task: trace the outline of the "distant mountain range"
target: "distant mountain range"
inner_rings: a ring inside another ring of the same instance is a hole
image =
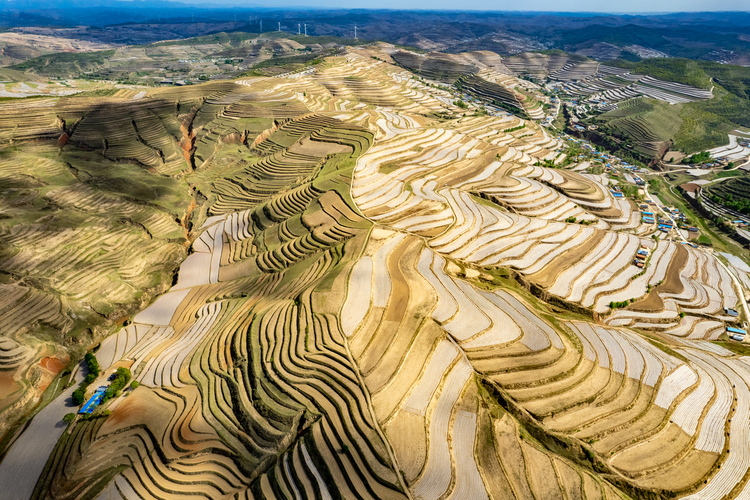
[[[74,36],[91,41],[106,41],[110,43],[139,43],[138,32],[154,31],[154,24],[200,24],[184,30],[182,38],[232,29],[255,32],[260,31],[260,20],[265,21],[264,31],[276,30],[280,21],[282,31],[296,31],[298,23],[308,23],[308,34],[351,37],[356,22],[359,36],[364,39],[381,40],[428,50],[455,52],[470,50],[491,50],[505,55],[531,50],[560,49],[603,60],[619,57],[634,60],[650,57],[684,57],[750,66],[750,12],[730,12],[679,13],[659,15],[631,15],[503,12],[417,11],[270,8],[251,4],[236,7],[217,4],[135,0],[131,1],[75,0],[56,2],[49,0],[0,0],[0,29],[35,26],[60,27],[89,26],[97,29],[80,32]],[[143,39],[143,43],[154,41],[153,35]],[[146,31],[138,25],[150,24]]]

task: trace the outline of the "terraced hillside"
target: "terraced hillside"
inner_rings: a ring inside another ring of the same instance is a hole
[[[237,22],[223,25],[193,25],[194,30],[184,24],[178,37],[168,31],[154,30],[153,26],[137,27],[131,24],[125,30],[132,29],[139,34],[115,44],[97,43],[38,35],[26,35],[15,33],[0,33],[0,63],[35,83],[34,89],[54,84],[50,79],[66,79],[79,78],[90,81],[104,80],[133,85],[152,85],[162,83],[198,83],[209,78],[233,78],[252,70],[253,74],[281,74],[317,63],[320,58],[339,52],[340,40],[332,37],[298,36],[289,32],[258,32],[257,22],[251,31],[224,32],[220,29],[237,28]],[[208,35],[183,38],[196,29]],[[155,43],[148,43],[159,32],[165,37]],[[142,39],[144,44],[133,44],[136,39]],[[362,43],[356,40],[348,40],[353,44]],[[8,44],[5,40],[21,42]]]
[[[526,116],[523,105],[521,101],[522,97],[515,92],[501,85],[485,80],[478,76],[470,75],[472,76],[464,76],[457,80],[456,85],[458,89],[478,98],[492,103],[509,110],[521,116]]]
[[[514,77],[498,55],[489,51],[479,51],[455,54],[449,54],[434,52],[425,55],[401,50],[391,51],[390,57],[399,65],[415,73],[431,80],[454,84],[457,89],[471,96],[526,117],[542,119],[545,115],[541,102],[549,102],[539,91],[538,87],[534,84]]]
[[[432,52],[425,55],[407,51],[398,51],[390,55],[395,62],[417,74],[421,75],[432,80],[441,81],[452,83],[462,76],[476,73],[477,69],[471,62],[464,60],[460,55],[448,54],[440,52]]]
[[[552,54],[528,52],[509,57],[503,59],[503,63],[513,74],[522,75],[527,75],[539,78],[549,77],[558,80],[581,80],[596,74],[599,68],[599,63],[582,56],[552,50]]]
[[[550,53],[524,53],[502,59],[502,64],[511,74],[529,76],[536,78],[564,82],[563,88],[566,94],[588,100],[601,99],[610,102],[617,102],[641,95],[647,97],[675,104],[711,99],[714,94],[707,88],[700,88],[682,83],[661,80],[647,74],[636,74],[625,68],[603,65],[598,62],[579,55],[569,54],[558,50]]]
[[[745,220],[750,216],[750,178],[746,174],[741,176],[721,182],[711,186],[707,186],[701,193],[702,198],[708,198],[711,202],[723,206],[725,211],[724,215],[727,219],[736,220],[738,219]]]
[[[738,319],[724,315],[724,307],[740,307],[742,290],[716,256],[672,242],[654,240],[634,204],[611,193],[606,176],[550,167],[565,160],[564,144],[536,124],[514,116],[442,118],[458,111],[445,91],[410,78],[412,74],[351,47],[345,56],[327,58],[315,72],[157,91],[146,102],[172,101],[178,125],[171,136],[184,169],[166,175],[186,182],[197,198],[188,253],[169,289],[94,349],[101,372],[88,387],[88,396],[118,368],[127,366],[137,383],[68,427],[54,427],[58,441],[43,442],[21,432],[0,463],[0,483],[17,498],[520,498],[742,498],[749,488],[750,368],[745,359],[710,341]],[[78,131],[88,151],[150,173],[166,168],[170,157],[146,154],[155,140],[130,103],[111,119],[123,121],[116,127],[77,125],[62,149],[73,148]],[[23,336],[0,344],[8,366],[27,355]],[[50,405],[31,424],[62,419],[66,407]],[[131,150],[118,133],[129,122],[143,142]],[[632,264],[639,249],[651,255],[644,269]],[[95,144],[95,129],[108,139]],[[40,458],[29,464],[28,449]],[[627,300],[626,309],[609,306]]]
[[[678,111],[668,104],[645,98],[635,98],[620,103],[617,108],[600,115],[597,120],[604,124],[620,137],[631,142],[635,150],[647,157],[662,157],[672,144],[671,141],[679,131],[683,123]]]
[[[179,176],[189,170],[178,142],[182,136],[174,101],[154,100],[131,102],[125,99],[68,99],[38,100],[18,105],[5,102],[0,108],[0,179],[2,203],[0,219],[0,275],[3,287],[0,326],[2,338],[26,346],[28,356],[7,368],[9,376],[0,392],[0,429],[6,430],[9,424],[33,404],[57,372],[84,348],[107,332],[115,322],[147,304],[150,298],[169,287],[174,269],[186,255],[191,208],[195,203],[194,194]]]
[[[624,67],[608,66],[580,56],[554,52],[549,54],[527,53],[502,59],[503,68],[510,74],[543,80],[547,89],[552,90],[560,97],[574,103],[584,118],[584,125],[607,126],[603,134],[589,134],[594,142],[607,144],[611,149],[621,148],[625,152],[634,151],[644,160],[660,160],[670,147],[688,154],[727,144],[727,133],[744,123],[745,96],[732,79],[722,80],[723,87],[697,67],[692,72],[664,71],[659,64],[680,66],[684,61],[636,65],[642,73],[631,71],[632,63],[621,62]],[[616,136],[621,142],[611,142],[612,136]],[[690,78],[693,73],[703,77]]]

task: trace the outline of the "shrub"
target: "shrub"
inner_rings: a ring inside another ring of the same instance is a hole
[[[611,301],[609,305],[610,309],[614,309],[627,307],[630,303],[632,301],[628,300],[624,300],[626,301],[617,301],[619,302]]]
[[[683,158],[682,163],[699,163],[697,164],[708,162],[711,158],[711,154],[707,151],[702,151],[704,152],[697,153],[689,157]]]
[[[81,386],[72,393],[72,399],[74,404],[76,405],[80,405],[84,402],[85,394],[85,387]]]
[[[140,383],[137,381],[135,380],[131,382],[130,387],[133,390],[139,387]]]
[[[131,378],[131,373],[129,369],[120,366],[115,373],[116,377],[115,378],[106,390],[103,399],[105,401],[117,396],[121,395],[123,390]]]
[[[93,353],[87,352],[85,356],[84,360],[87,366],[89,373],[95,375],[96,378],[100,373],[100,367],[98,361]]]
[[[72,423],[74,421],[76,417],[75,413],[67,413],[63,418],[63,422],[64,422],[68,424]]]

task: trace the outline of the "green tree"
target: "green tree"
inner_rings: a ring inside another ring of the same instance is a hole
[[[115,372],[115,378],[107,388],[104,395],[103,400],[104,401],[108,400],[121,394],[123,390],[131,379],[131,370],[120,366]]]
[[[84,360],[87,366],[88,372],[95,375],[96,378],[100,373],[100,367],[97,359],[95,355],[88,351],[85,355]]]
[[[75,405],[79,405],[83,404],[85,396],[85,387],[79,387],[79,388],[75,390],[72,394],[72,400]]]

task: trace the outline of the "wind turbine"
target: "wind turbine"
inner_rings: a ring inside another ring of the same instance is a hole
[[[260,25],[260,30],[261,34],[263,32],[262,25],[262,20],[259,21]]]
[[[357,27],[355,23],[354,30],[354,39],[357,40]]]
[[[302,24],[298,23],[298,37],[301,33],[301,25]]]
[[[304,23],[304,34],[306,38],[307,36],[307,32],[306,23]]]
[[[280,26],[280,22],[278,22],[278,31],[280,32],[281,31]]]

